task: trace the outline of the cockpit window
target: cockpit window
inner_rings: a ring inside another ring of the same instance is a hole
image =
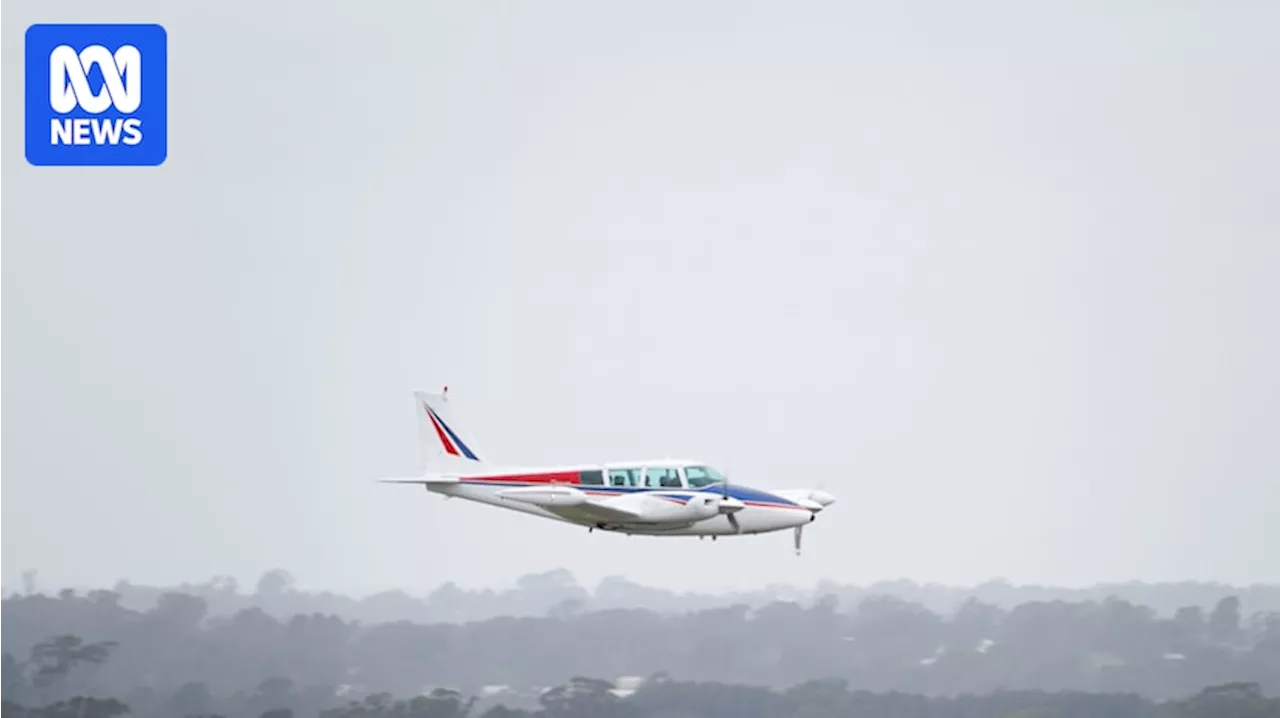
[[[646,486],[650,487],[675,488],[682,488],[680,481],[676,468],[657,467],[646,467]]]
[[[613,486],[628,487],[632,487],[639,486],[639,476],[640,470],[636,468],[617,468],[613,469],[609,469],[609,485]]]
[[[726,478],[714,468],[707,466],[690,466],[685,468],[685,475],[687,479],[689,487],[694,488],[703,487],[712,484],[725,482]]]

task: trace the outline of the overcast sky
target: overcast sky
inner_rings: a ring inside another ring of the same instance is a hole
[[[609,574],[675,588],[893,579],[969,583],[991,578],[1070,584],[1133,578],[1280,581],[1280,183],[1279,4],[1264,2],[645,2],[119,2],[5,2],[3,37],[3,580],[14,587],[23,568],[39,568],[44,586],[199,580],[226,573],[250,583],[272,566],[294,570],[301,585],[351,591],[510,584],[520,574],[564,566],[589,583]],[[805,555],[794,557],[789,533],[721,540],[618,537],[373,481],[418,468],[413,391],[446,385],[480,452],[504,462],[563,463],[671,455],[699,457],[762,489],[822,485],[841,499],[807,531]],[[169,29],[170,147],[162,168],[32,168],[23,159],[23,31],[34,21],[159,21]]]

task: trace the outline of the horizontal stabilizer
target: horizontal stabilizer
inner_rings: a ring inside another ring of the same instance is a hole
[[[410,484],[429,486],[438,485],[457,484],[460,480],[458,476],[442,475],[429,475],[410,478],[385,478],[377,480],[381,483]]]

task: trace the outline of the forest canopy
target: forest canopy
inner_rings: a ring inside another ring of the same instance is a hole
[[[124,588],[155,597],[148,601],[113,590],[14,593],[3,601],[4,698],[14,706],[49,706],[71,700],[117,700],[134,715],[167,716],[209,713],[252,718],[282,708],[302,715],[413,715],[415,699],[425,715],[453,715],[439,710],[481,712],[531,710],[569,716],[572,695],[608,702],[608,715],[746,715],[748,706],[773,705],[780,714],[824,715],[812,701],[842,706],[890,700],[872,713],[914,715],[951,715],[953,707],[982,696],[1005,713],[1034,710],[1045,701],[1067,702],[1085,712],[1087,700],[1129,701],[1119,715],[1166,715],[1171,706],[1222,699],[1221,692],[1264,706],[1280,688],[1280,610],[1251,610],[1236,592],[1209,596],[1211,603],[1182,605],[1165,612],[1117,596],[1072,600],[1049,598],[1004,605],[963,594],[949,612],[932,610],[921,602],[888,593],[828,594],[675,610],[609,606],[560,574],[525,577],[506,599],[542,607],[542,613],[457,621],[437,593],[416,601],[430,611],[414,620],[367,621],[322,611],[288,613],[330,599],[297,591],[286,573],[272,572],[250,594],[218,581],[189,590]],[[607,599],[643,606],[654,593],[635,586],[632,595]],[[89,706],[65,704],[55,710],[87,711]],[[92,710],[110,712],[115,704],[101,703]]]

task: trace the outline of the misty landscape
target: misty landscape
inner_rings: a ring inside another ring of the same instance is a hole
[[[155,717],[411,716],[415,718],[474,716],[761,718],[844,716],[927,717],[1022,716],[1234,716],[1280,716],[1280,679],[1280,585],[1131,584],[1071,590],[994,581],[967,589],[896,582],[860,587],[827,583],[810,590],[781,587],[733,595],[679,594],[611,578],[588,590],[564,570],[524,576],[509,590],[465,590],[449,584],[421,597],[394,590],[358,599],[297,589],[289,572],[275,569],[246,589],[223,577],[198,585],[147,587],[121,582],[110,589],[41,591],[35,571],[3,600],[4,716],[123,715]]]

